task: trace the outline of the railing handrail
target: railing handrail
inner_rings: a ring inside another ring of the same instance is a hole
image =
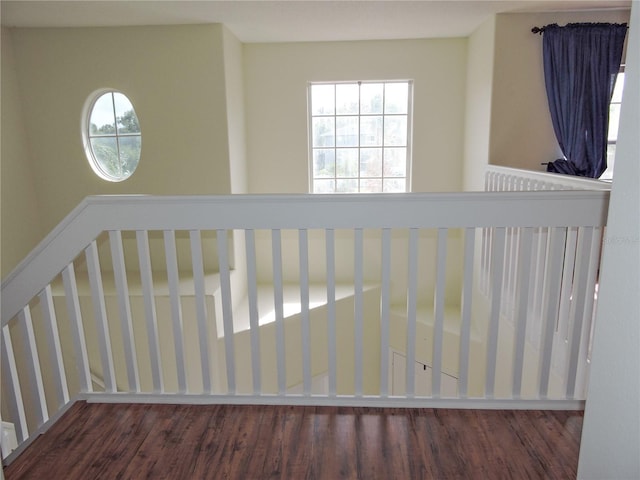
[[[522,192],[484,192],[336,195],[234,195],[212,196],[155,196],[137,195],[91,196],[83,200],[2,282],[2,326],[10,320],[103,231],[120,230],[220,230],[246,229],[437,228],[482,227],[592,226],[604,225],[607,213],[609,191],[568,191]]]
[[[593,190],[611,191],[611,182],[597,179],[539,171],[515,168],[496,165],[488,165],[485,171],[488,173],[495,173],[507,176],[521,177],[563,187],[570,187],[570,189]]]

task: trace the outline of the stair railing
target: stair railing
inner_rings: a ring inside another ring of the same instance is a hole
[[[567,235],[577,231],[581,238],[576,255],[589,252],[607,217],[608,191],[552,191],[366,195],[260,195],[160,197],[150,196],[99,196],[85,199],[2,283],[2,419],[14,423],[20,447],[16,454],[78,399],[123,402],[263,403],[486,408],[581,408],[583,399],[587,298],[580,300],[562,343],[555,341],[556,324],[527,314],[534,255],[532,239],[537,228],[550,232],[543,286],[539,294],[548,319],[557,318]],[[519,228],[515,317],[505,320],[501,311],[507,231]],[[489,298],[478,294],[482,278],[479,257],[484,230],[491,229]],[[593,281],[594,263],[575,273],[578,287]],[[560,353],[568,358],[560,372],[553,369],[552,360]],[[105,386],[97,392],[92,376],[98,373]],[[527,334],[534,328],[540,332],[533,347]],[[314,391],[314,383],[325,384],[325,391]]]

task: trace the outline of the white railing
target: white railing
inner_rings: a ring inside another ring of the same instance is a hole
[[[605,224],[609,192],[574,191],[376,195],[313,195],[170,197],[136,196],[88,197],[2,282],[2,419],[15,425],[20,448],[9,456],[8,461],[77,399],[123,402],[263,403],[399,406],[449,406],[483,408],[581,408],[584,397],[584,315],[572,317],[565,343],[556,342],[556,323],[525,314],[530,292],[528,280],[535,265],[532,238],[541,227],[549,231],[548,258],[542,281],[547,319],[555,319],[566,253],[565,240],[577,231],[585,243],[578,245],[578,253],[592,249],[588,240]],[[500,308],[508,229],[518,228],[518,292],[514,318],[503,319]],[[482,278],[479,258],[484,230],[491,229],[489,299],[478,292]],[[569,357],[565,369],[554,369],[551,361],[559,352]],[[578,299],[583,289],[572,293],[586,313],[588,298]],[[541,332],[535,345],[527,338],[532,329]],[[592,266],[576,275],[590,282]]]
[[[565,246],[562,258],[552,259],[551,253],[554,231],[544,227],[533,230],[530,238],[522,238],[523,232],[521,228],[507,228],[504,241],[505,254],[502,270],[503,285],[501,299],[501,310],[504,317],[511,318],[525,314],[534,319],[533,324],[539,325],[541,320],[550,314],[548,308],[550,300],[559,307],[553,313],[557,333],[556,341],[566,345],[570,336],[576,334],[570,330],[579,320],[584,332],[581,341],[581,349],[585,352],[586,360],[573,364],[571,355],[562,354],[562,348],[556,348],[552,360],[554,368],[587,369],[590,362],[594,315],[598,289],[598,277],[604,231],[604,226],[595,226],[591,228],[568,228],[563,241]],[[569,190],[610,191],[612,183],[595,179],[491,165],[487,167],[485,178],[485,191],[534,191]],[[491,245],[494,240],[492,229],[486,229],[483,238],[482,269],[483,273],[482,290],[488,295],[492,268]],[[562,262],[562,271],[560,284],[551,298],[545,297],[547,276],[545,272],[553,262]],[[524,246],[532,252],[531,277],[520,278],[520,250]],[[528,306],[519,301],[518,296],[522,288],[520,283],[526,283],[529,289]],[[528,338],[534,345],[538,343],[541,332],[537,327],[528,331]],[[588,379],[587,372],[580,372],[579,378]],[[516,308],[524,309],[517,313]]]
[[[527,191],[550,190],[597,190],[610,191],[611,187],[611,182],[607,181],[582,177],[538,171],[518,169],[516,168],[493,165],[487,165],[485,173],[485,191]]]

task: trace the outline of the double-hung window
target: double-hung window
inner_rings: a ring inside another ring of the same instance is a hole
[[[408,192],[410,183],[412,84],[409,80],[408,81],[311,83],[309,87],[310,137],[310,188],[312,193]]]

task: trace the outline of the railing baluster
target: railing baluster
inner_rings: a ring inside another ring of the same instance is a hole
[[[434,317],[432,375],[432,395],[435,399],[440,397],[441,389],[442,362],[444,317],[444,312],[446,281],[446,265],[448,229],[439,227],[438,232],[437,255],[436,282],[434,296]]]
[[[128,286],[122,241],[122,236],[120,231],[110,231],[109,236],[114,274],[115,285],[117,290],[119,311],[120,315],[128,382],[130,392],[140,392],[140,384],[136,350],[134,337]]]
[[[136,231],[136,237],[139,261],[141,280],[145,310],[145,319],[147,332],[153,388],[153,393],[164,393],[164,384],[161,352],[160,351],[159,336],[153,282],[153,278],[149,248],[148,235],[147,231]]]
[[[415,376],[414,367],[415,363],[416,335],[417,303],[417,284],[418,262],[418,239],[419,229],[411,228],[409,232],[408,259],[408,279],[407,302],[407,326],[406,349],[406,396],[411,399],[415,394]]]
[[[234,328],[232,306],[229,262],[228,253],[228,247],[227,230],[219,229],[216,232],[220,279],[222,307],[225,350],[225,357],[228,395],[234,395],[236,391],[235,358],[234,341]]]
[[[3,386],[7,391],[3,393],[3,401],[7,401],[7,407],[11,416],[12,423],[15,424],[18,441],[23,442],[27,439],[29,435],[26,417],[25,407],[21,391],[17,368],[16,360],[8,324],[2,328],[2,348],[0,348],[2,355],[2,365],[7,381],[3,382]]]
[[[590,267],[590,261],[582,262],[584,261],[576,262],[576,267],[574,277],[574,292],[576,292],[573,304],[572,313],[572,331],[569,338],[570,351],[566,394],[567,398],[571,399],[575,398],[577,373],[580,356],[581,339],[585,313],[585,295],[582,294],[578,295],[577,292],[588,292],[588,278]],[[578,259],[588,259],[590,255],[591,246],[593,235],[593,227],[581,227],[579,231],[576,255]]]
[[[276,354],[278,389],[279,395],[284,395],[287,387],[285,349],[284,315],[283,308],[283,284],[282,263],[281,232],[278,228],[272,231],[272,251],[273,273],[274,304],[276,336]]]
[[[190,241],[195,301],[199,342],[200,359],[203,388],[203,393],[208,394],[212,394],[212,387],[209,354],[209,344],[208,321],[205,292],[205,284],[201,236],[199,230],[190,230]]]
[[[381,306],[380,310],[381,314],[380,339],[380,397],[388,397],[389,393],[388,382],[389,370],[388,366],[389,360],[389,334],[390,312],[390,285],[391,229],[385,227],[382,231],[381,273]],[[407,366],[407,368],[412,368],[412,366]]]
[[[551,232],[548,267],[546,272],[545,289],[543,294],[545,309],[541,319],[542,323],[541,335],[542,341],[539,362],[539,382],[538,391],[541,398],[546,399],[548,395],[550,375],[553,355],[553,340],[558,316],[563,260],[566,237],[566,228],[553,228]]]
[[[354,327],[355,342],[354,349],[354,378],[355,382],[354,389],[356,397],[362,396],[363,392],[363,337],[364,333],[363,304],[363,266],[364,264],[363,229],[357,227],[354,231]]]
[[[516,300],[515,333],[515,340],[512,389],[512,397],[517,399],[521,398],[522,380],[523,372],[526,334],[528,314],[529,296],[531,272],[531,261],[533,233],[531,228],[522,228],[520,234],[519,257],[518,286]]]
[[[494,396],[499,326],[500,320],[500,310],[503,279],[503,271],[505,252],[505,227],[495,227],[493,233],[492,251],[491,253],[492,261],[491,298],[490,302],[489,325],[487,343],[486,379],[485,388],[485,397],[491,400]]]
[[[490,248],[490,238],[489,233],[490,229],[485,227],[482,231],[481,260],[480,283],[481,292],[486,295],[488,292],[488,288]]]
[[[249,310],[250,333],[253,393],[259,396],[262,392],[261,381],[261,363],[260,336],[259,315],[257,299],[257,279],[256,266],[255,237],[254,230],[248,228],[245,232],[245,242],[247,273],[247,293]]]
[[[326,266],[327,288],[327,313],[328,353],[328,368],[329,396],[335,396],[337,391],[337,373],[336,320],[336,305],[335,282],[335,242],[333,229],[325,229],[326,245]]]
[[[570,312],[572,307],[572,298],[574,271],[576,260],[576,253],[578,234],[578,227],[570,227],[568,230],[565,245],[565,250],[562,281],[560,289],[561,294],[560,299],[560,303],[558,319],[556,327],[556,331],[560,333],[564,339],[568,339],[568,333]]]
[[[39,356],[36,342],[31,313],[29,305],[26,305],[18,315],[18,325],[25,341],[24,345],[27,362],[25,366],[28,373],[29,385],[39,417],[38,427],[47,421],[49,417],[44,388]]]
[[[53,370],[56,390],[58,401],[58,407],[66,405],[69,401],[69,394],[60,341],[57,320],[53,300],[51,286],[47,285],[43,291],[39,294],[40,303],[42,308],[44,325],[50,352],[50,359]]]
[[[513,251],[512,244],[513,235],[512,234],[513,228],[506,228],[505,247],[505,259],[503,277],[503,287],[501,307],[502,314],[511,315],[510,309],[513,305],[512,298],[512,287],[511,278],[512,268],[516,265],[517,261]]]
[[[179,279],[175,237],[175,231],[166,229],[163,233],[165,250],[171,312],[177,373],[178,389],[179,394],[187,392],[187,380],[183,334],[183,322],[179,288]]]
[[[582,315],[582,328],[579,348],[577,374],[575,392],[586,397],[586,381],[588,374],[587,370],[590,357],[591,337],[593,330],[595,296],[598,270],[600,257],[599,253],[601,248],[601,236],[602,230],[594,226],[591,236],[591,246],[587,261],[588,269],[584,298],[585,303]]]
[[[92,392],[93,389],[85,337],[78,294],[77,285],[73,263],[71,263],[63,270],[62,274],[66,303],[68,312],[76,359],[76,366],[78,370],[80,387],[80,391],[84,393]]]
[[[472,301],[473,295],[474,259],[475,238],[476,232],[475,228],[465,228],[464,253],[464,263],[461,305],[460,348],[459,346],[460,356],[458,382],[458,393],[460,398],[467,398],[468,394],[471,324]]]
[[[535,261],[532,273],[533,277],[533,285],[532,289],[533,293],[530,297],[530,302],[531,308],[536,315],[539,316],[542,309],[542,294],[544,285],[543,285],[545,276],[546,260],[548,257],[548,229],[542,228],[536,228],[535,233],[534,247],[535,249]]]
[[[298,233],[299,239],[299,258],[300,280],[301,323],[301,327],[303,364],[303,394],[308,397],[311,393],[312,377],[311,371],[311,346],[310,323],[309,286],[309,263],[308,240],[308,231],[305,229],[300,229]]]
[[[113,359],[113,354],[112,350],[108,325],[103,286],[96,241],[94,240],[85,250],[94,311],[94,316],[97,328],[98,338],[98,342],[103,369],[102,373],[105,386],[107,392],[112,393],[117,390]]]
[[[592,264],[594,271],[593,287],[594,295],[590,305],[586,311],[592,311],[592,316],[589,320],[590,324],[589,332],[589,336],[587,344],[587,361],[591,362],[592,346],[595,323],[595,313],[597,305],[597,298],[599,287],[599,263],[600,265],[603,243],[603,228],[599,227],[594,229],[594,240],[592,244]]]

